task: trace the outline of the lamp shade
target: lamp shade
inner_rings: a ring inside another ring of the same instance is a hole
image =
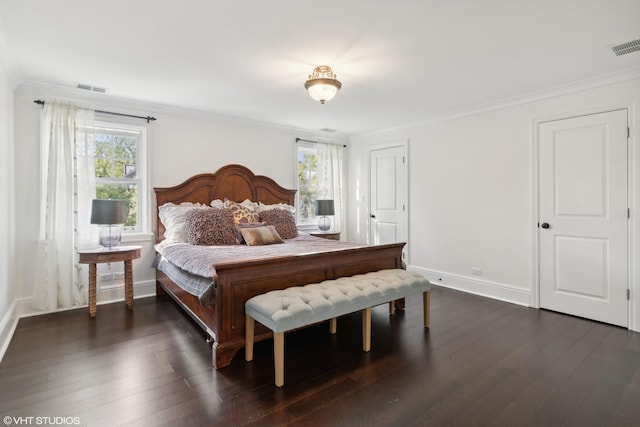
[[[318,216],[326,216],[335,214],[334,200],[330,199],[321,199],[315,201],[315,214]]]
[[[92,201],[91,220],[90,219],[91,224],[99,224],[104,225],[121,224],[125,223],[126,217],[125,211],[126,207],[126,201],[117,199],[95,199]]]

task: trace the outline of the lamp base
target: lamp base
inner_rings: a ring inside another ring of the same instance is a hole
[[[331,223],[330,219],[326,216],[322,216],[318,221],[318,229],[324,232],[327,231],[331,228]]]
[[[110,249],[114,247],[119,245],[121,241],[121,231],[120,227],[107,226],[100,229],[99,238],[99,243],[104,247]]]

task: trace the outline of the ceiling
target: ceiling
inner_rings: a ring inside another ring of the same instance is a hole
[[[328,0],[311,2],[306,0],[182,0],[176,3],[153,0],[19,0],[0,0],[0,44],[4,44],[5,59],[13,79],[70,88],[82,83],[108,88],[107,96],[143,101],[311,130],[331,129],[348,135],[396,127],[611,74],[634,71],[640,68],[640,51],[617,58],[609,47],[640,38],[640,0],[396,0]],[[343,85],[337,97],[323,105],[313,101],[304,90],[303,84],[316,65],[330,65]]]

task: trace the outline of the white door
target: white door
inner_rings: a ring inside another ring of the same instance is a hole
[[[402,242],[407,242],[406,193],[405,146],[395,146],[386,148],[374,149],[370,151],[370,235],[372,244],[380,244]]]
[[[607,112],[539,124],[539,229],[540,307],[626,327],[628,326],[627,275],[628,256],[627,149],[627,110]]]

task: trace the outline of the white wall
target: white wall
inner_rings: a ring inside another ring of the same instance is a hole
[[[16,294],[13,277],[14,273],[15,237],[13,231],[15,227],[14,206],[14,187],[13,168],[14,145],[13,124],[14,108],[13,87],[3,63],[0,60],[0,360],[2,357],[15,327],[17,313],[15,309],[14,299]]]
[[[17,195],[16,206],[21,214],[17,220],[17,244],[18,296],[21,302],[22,314],[29,314],[28,306],[33,286],[33,272],[31,255],[36,249],[38,218],[38,152],[40,107],[32,102],[37,99],[52,100],[56,98],[71,101],[83,107],[145,116],[150,115],[158,119],[150,125],[150,144],[149,148],[151,176],[149,198],[153,197],[153,187],[175,186],[194,174],[216,171],[221,166],[231,163],[243,164],[257,174],[269,176],[285,187],[295,188],[296,169],[294,161],[295,137],[312,138],[319,136],[301,130],[287,129],[235,119],[157,105],[116,99],[103,95],[85,94],[77,90],[66,90],[31,84],[20,84],[16,90],[16,165]],[[144,246],[142,259],[134,261],[135,297],[155,292],[155,270],[149,268],[154,254],[152,236],[147,234],[126,241]],[[98,302],[123,298],[123,291],[121,286],[114,291],[104,291],[98,295]],[[100,264],[99,269],[107,268]]]
[[[537,120],[564,117],[620,107],[630,107],[632,133],[631,156],[633,175],[631,185],[633,195],[632,214],[632,254],[640,248],[640,142],[637,129],[640,122],[640,77],[630,80],[558,95],[510,106],[378,133],[353,137],[350,141],[351,176],[350,187],[360,189],[361,196],[350,208],[350,224],[353,239],[366,242],[368,214],[368,194],[366,158],[368,146],[398,140],[409,139],[409,268],[423,272],[431,280],[471,292],[532,306],[537,305],[537,281],[535,260],[536,230],[534,167],[535,128]],[[632,307],[631,329],[640,330],[638,311],[640,305],[639,262],[632,256]],[[481,268],[482,276],[472,275],[471,268]]]

